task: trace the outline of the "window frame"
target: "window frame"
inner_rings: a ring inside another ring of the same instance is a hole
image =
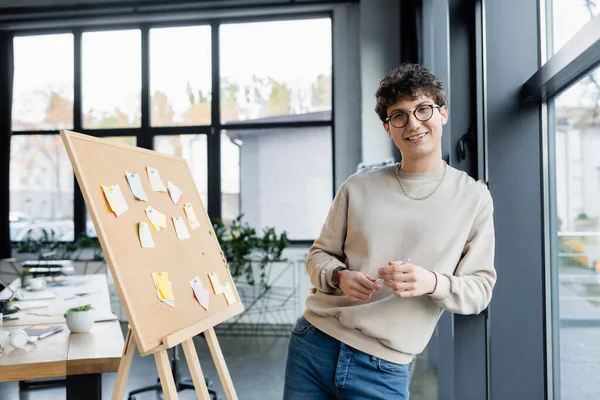
[[[330,127],[332,150],[331,157],[332,171],[335,171],[335,150],[334,91],[332,90],[331,107],[331,116],[329,120],[311,120],[303,121],[255,123],[248,121],[221,123],[220,87],[220,26],[224,24],[328,18],[331,22],[332,89],[334,84],[334,10],[308,12],[267,14],[248,16],[231,16],[216,18],[199,18],[182,21],[165,21],[126,23],[107,25],[94,25],[70,28],[34,29],[27,29],[12,31],[12,37],[53,34],[73,34],[74,54],[74,85],[73,130],[78,132],[97,137],[116,136],[135,136],[138,147],[152,150],[154,137],[159,136],[194,134],[207,136],[207,156],[208,202],[207,213],[212,220],[222,217],[221,171],[221,131],[225,131],[279,128]],[[149,45],[150,29],[160,28],[189,27],[194,26],[209,26],[211,30],[211,125],[151,127],[150,122],[150,50]],[[82,90],[82,37],[84,33],[106,31],[124,30],[139,29],[141,34],[141,126],[137,128],[83,129]],[[84,199],[75,178],[74,189],[74,236],[76,241],[86,230],[86,211]],[[28,130],[11,132],[12,135],[56,135],[58,130]],[[292,245],[311,245],[315,238],[289,240]],[[335,192],[335,182],[332,178],[331,199]]]

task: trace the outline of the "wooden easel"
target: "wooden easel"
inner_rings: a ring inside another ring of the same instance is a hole
[[[61,134],[78,182],[98,235],[101,246],[131,327],[128,332],[112,398],[122,400],[135,349],[139,350],[141,356],[154,355],[165,399],[178,399],[167,351],[177,345],[182,344],[198,398],[209,400],[209,396],[193,341],[196,335],[204,333],[228,400],[238,400],[227,367],[214,331],[215,326],[243,312],[244,308],[234,283],[210,220],[205,209],[187,163],[184,159],[165,155],[152,151],[63,130]],[[152,234],[155,247],[142,249],[137,231],[139,222],[146,221],[146,208],[150,205],[167,217],[167,228]],[[208,276],[217,278],[221,284],[228,283],[233,291],[234,301],[215,289],[210,296],[210,307],[203,308],[193,295],[189,282],[197,277],[205,288],[210,289],[214,285]],[[186,240],[178,239],[172,217],[186,218],[183,207],[186,203],[193,206],[199,223]],[[118,217],[109,208],[100,185],[120,185],[129,210]],[[152,274],[163,271],[169,273],[169,282],[176,297],[177,307],[167,305],[158,298]],[[178,203],[165,192],[152,189],[149,179],[150,169],[160,172],[160,178],[164,183],[173,181],[183,194]],[[138,174],[149,201],[139,201],[130,196],[126,174]]]
[[[209,328],[204,333],[227,398],[229,400],[238,400],[237,396],[219,344],[213,328]],[[166,400],[178,400],[178,395],[172,373],[167,352],[168,347],[164,344],[158,348],[141,355],[154,354],[155,359],[164,395]],[[208,391],[192,337],[181,342],[186,359],[198,398],[204,400],[211,400]],[[135,339],[130,327],[127,334],[122,358],[119,367],[115,384],[113,391],[112,400],[122,400],[124,395],[129,372],[136,347]]]

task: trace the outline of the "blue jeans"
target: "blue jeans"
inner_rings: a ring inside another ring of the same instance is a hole
[[[409,400],[409,364],[399,364],[380,359],[355,349],[323,333],[310,324],[304,317],[300,317],[293,328],[289,342],[284,387],[284,400],[319,400],[338,399],[353,400],[358,399]]]

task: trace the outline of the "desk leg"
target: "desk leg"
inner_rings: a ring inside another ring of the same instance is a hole
[[[91,400],[102,400],[102,374],[84,374],[82,375],[75,375],[67,376],[66,380],[67,396],[66,395],[67,400],[78,400],[82,399]]]

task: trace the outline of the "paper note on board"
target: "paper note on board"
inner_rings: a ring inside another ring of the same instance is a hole
[[[172,217],[173,222],[177,235],[180,240],[185,240],[190,238],[190,235],[185,223],[185,220],[181,217],[175,216],[177,217]]]
[[[217,275],[215,272],[210,272],[208,275],[215,294],[219,294],[223,293],[223,288]]]
[[[152,207],[148,207],[145,211],[147,216],[151,223],[151,224],[155,231],[158,231],[162,229],[167,227],[166,216]]]
[[[142,247],[145,248],[154,248],[155,246],[148,223],[141,221],[140,221],[138,225],[138,230],[140,242]]]
[[[184,206],[184,210],[186,214],[189,223],[192,230],[196,229],[196,228],[200,227],[200,224],[195,213],[195,212],[191,203],[186,203]]]
[[[168,181],[167,186],[170,196],[172,200],[175,205],[178,205],[182,198],[183,192],[175,185],[172,182]]]
[[[129,209],[126,201],[124,197],[118,184],[114,185],[108,186],[101,185],[105,197],[109,204],[111,210],[117,218]]]
[[[166,192],[167,190],[162,181],[160,177],[160,175],[157,169],[147,166],[147,172],[151,187],[153,191],[162,192]]]
[[[206,310],[208,310],[209,301],[210,293],[206,288],[204,288],[199,278],[200,277],[196,277],[190,281],[190,285],[193,291],[196,298],[201,306]]]
[[[222,286],[225,297],[228,304],[229,305],[236,303],[237,301],[234,294],[232,286],[228,283],[224,283]]]
[[[127,181],[129,185],[131,193],[134,198],[138,200],[144,201],[148,201],[147,196],[143,188],[141,180],[138,174],[131,173],[126,171],[125,173]]]

